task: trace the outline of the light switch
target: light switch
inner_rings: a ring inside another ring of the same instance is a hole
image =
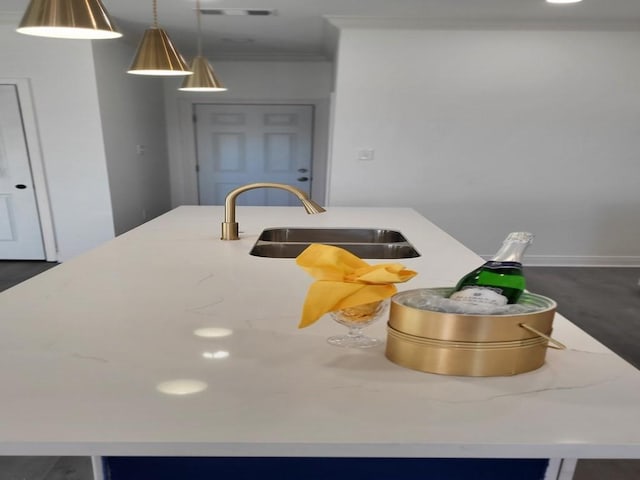
[[[358,149],[357,159],[361,161],[370,161],[374,160],[374,150],[372,149],[360,149],[359,151]]]

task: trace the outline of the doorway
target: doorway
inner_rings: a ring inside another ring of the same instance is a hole
[[[35,193],[25,129],[17,86],[12,84],[0,84],[0,259],[11,260],[45,260],[45,249],[37,201]]]
[[[293,185],[311,196],[314,105],[278,105],[223,104],[195,104],[194,109],[199,204],[204,205],[222,205],[228,192],[241,185],[256,182],[273,182]],[[277,189],[258,189],[245,192],[238,200],[238,205],[297,205],[297,200],[291,194]]]

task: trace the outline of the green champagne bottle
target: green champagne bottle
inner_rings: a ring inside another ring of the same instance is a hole
[[[505,239],[502,246],[493,258],[460,279],[450,298],[454,300],[477,304],[498,305],[503,305],[516,303],[524,290],[526,285],[522,267],[522,261],[526,248],[532,243],[533,235],[527,232],[512,232]]]

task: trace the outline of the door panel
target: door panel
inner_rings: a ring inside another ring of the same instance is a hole
[[[313,107],[308,105],[241,105],[199,104],[195,106],[196,118],[196,143],[197,147],[199,200],[202,205],[222,205],[228,191],[242,185],[255,182],[275,182],[293,185],[310,195],[311,173]],[[274,189],[260,189],[246,192],[238,197],[238,205],[298,205],[298,200],[289,193]]]
[[[45,259],[44,248],[29,161],[16,85],[0,85],[0,259],[17,259],[26,260]]]

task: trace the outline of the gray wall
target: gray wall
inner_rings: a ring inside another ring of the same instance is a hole
[[[161,78],[129,75],[126,71],[135,53],[134,48],[121,41],[94,41],[93,46],[97,86],[99,99],[115,229],[116,234],[120,234],[170,209],[169,172],[165,126],[163,82]]]
[[[18,20],[10,16],[0,19],[0,78],[26,79],[29,83],[38,144],[46,176],[46,186],[59,260],[67,260],[114,237],[113,222],[100,117],[92,50],[90,41],[76,41],[54,40],[22,35],[14,32]],[[40,212],[45,216],[50,212]]]
[[[329,205],[412,206],[479,254],[492,255],[507,232],[523,229],[536,233],[536,241],[527,253],[528,264],[640,265],[640,32],[473,30],[392,30],[346,29],[341,31],[337,70],[333,139],[329,186]],[[358,149],[375,149],[374,161],[357,160]]]

